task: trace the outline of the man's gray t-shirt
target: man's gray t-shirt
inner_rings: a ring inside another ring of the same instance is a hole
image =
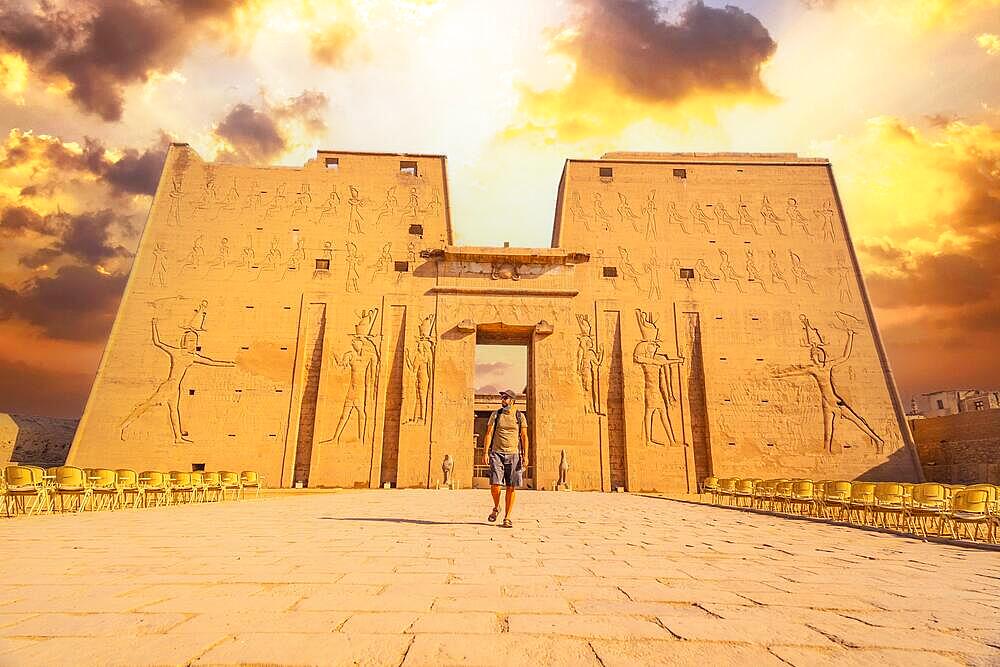
[[[493,451],[505,454],[519,453],[520,441],[520,428],[526,427],[526,419],[521,411],[513,410],[506,411],[502,410],[493,413],[491,420],[494,426],[494,432],[492,446]]]

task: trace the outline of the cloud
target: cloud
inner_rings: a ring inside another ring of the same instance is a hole
[[[82,413],[93,379],[93,374],[68,371],[57,371],[39,367],[16,360],[0,358],[0,411],[26,415],[44,415],[77,418]]]
[[[329,100],[322,92],[308,90],[295,97],[290,98],[282,103],[271,103],[263,93],[260,109],[247,103],[236,104],[214,128],[213,133],[224,144],[217,159],[243,163],[270,163],[288,150],[292,143],[291,137],[296,126],[301,126],[306,134],[313,135],[321,134],[327,128],[322,113],[327,107]]]
[[[501,375],[513,369],[513,363],[499,361],[498,362],[478,363],[475,364],[475,373],[477,377],[489,375]]]
[[[350,48],[355,42],[358,36],[358,31],[355,26],[345,23],[335,23],[327,26],[311,34],[309,38],[309,53],[315,63],[328,66],[342,66],[345,62]]]
[[[977,44],[986,51],[987,54],[993,56],[1000,55],[1000,36],[988,33],[984,33],[977,36]]]
[[[155,192],[165,159],[170,140],[166,135],[162,135],[159,143],[142,151],[132,148],[126,149],[121,157],[107,166],[102,175],[103,180],[119,193],[146,195],[152,196]]]
[[[96,341],[105,339],[110,329],[126,279],[124,272],[106,275],[90,267],[69,265],[59,268],[53,276],[39,276],[30,280],[18,289],[0,284],[0,320],[14,319],[39,327],[48,337],[67,340]]]
[[[43,216],[31,209],[23,206],[13,206],[0,211],[0,235],[11,237],[24,235],[29,232],[44,237],[49,237],[51,241],[19,259],[21,265],[31,268],[36,268],[60,258],[75,260],[88,265],[98,265],[112,259],[131,257],[131,251],[114,239],[134,237],[137,231],[130,217],[121,215],[109,209],[79,214],[56,213]]]
[[[214,22],[224,22],[245,4],[244,0],[212,0],[205,2],[190,0],[167,0],[156,4],[133,0],[67,0],[56,2],[44,0],[29,8],[25,2],[6,3],[0,14],[0,46],[26,60],[32,70],[51,83],[68,84],[68,95],[82,111],[95,114],[106,121],[119,121],[123,114],[125,87],[146,81],[152,74],[167,72],[182,61],[189,50]]]
[[[958,24],[982,11],[1000,6],[1000,0],[801,0],[801,4],[811,9],[830,10],[847,8],[852,11],[861,19],[870,22],[884,24],[898,24],[908,27],[923,29],[939,29]]]
[[[599,132],[616,131],[645,118],[677,124],[691,118],[713,118],[717,109],[743,102],[765,103],[774,99],[761,80],[761,69],[778,47],[768,31],[755,16],[734,6],[712,7],[699,0],[686,3],[675,20],[668,20],[655,0],[576,0],[577,17],[552,38],[551,51],[571,60],[573,70],[565,87],[539,91],[522,88],[521,119],[508,131],[507,136],[547,131],[565,139],[581,138]]]
[[[21,236],[28,232],[44,235],[51,235],[56,230],[47,216],[42,216],[30,208],[23,206],[13,206],[3,210],[0,214],[0,236],[12,237]]]

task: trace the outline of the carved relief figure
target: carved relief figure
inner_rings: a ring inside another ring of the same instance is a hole
[[[570,467],[565,450],[561,450],[559,469],[559,477],[557,483],[557,487],[568,487],[568,471]]]
[[[394,215],[398,204],[395,193],[397,187],[393,186],[386,190],[386,198],[382,206],[378,212],[375,223],[377,227],[380,226],[384,219]]]
[[[660,350],[659,329],[651,314],[636,308],[636,313],[642,340],[635,346],[632,361],[641,367],[644,378],[643,396],[644,404],[643,429],[647,445],[662,445],[667,444],[655,436],[654,428],[656,415],[670,444],[677,444],[669,413],[669,405],[677,400],[674,394],[672,367],[683,363],[683,357],[673,358]]]
[[[814,380],[819,391],[824,423],[824,447],[829,452],[833,452],[833,444],[837,419],[840,418],[850,422],[871,439],[878,453],[882,452],[884,441],[870,426],[866,420],[853,408],[837,390],[833,374],[834,369],[846,363],[851,356],[854,338],[861,322],[849,314],[837,311],[835,314],[839,322],[838,328],[846,332],[846,340],[844,350],[840,357],[830,358],[824,340],[816,334],[807,317],[803,314],[800,318],[804,331],[804,339],[803,346],[809,348],[810,360],[808,364],[795,365],[774,372],[775,378],[786,378],[808,376]]]
[[[801,228],[807,236],[812,236],[813,234],[808,225],[808,221],[799,210],[797,202],[794,198],[787,199],[786,216],[793,226],[797,226]]]
[[[648,274],[650,278],[649,288],[647,296],[650,299],[654,299],[658,300],[662,299],[662,294],[660,286],[660,277],[658,260],[654,249],[648,262],[644,263],[644,272]]]
[[[236,178],[233,178],[232,184],[227,192],[218,213],[234,213],[238,207],[240,196]]]
[[[707,233],[712,233],[709,224],[711,220],[703,210],[701,204],[695,201],[690,210],[693,222],[698,225],[702,225],[706,232]]]
[[[578,229],[581,223],[587,231],[593,231],[591,224],[591,217],[585,212],[579,192],[573,191],[570,195],[570,205],[569,209],[574,223],[574,228]]]
[[[678,258],[674,258],[670,263],[669,269],[675,283],[683,286],[689,290],[693,290],[692,280],[683,274],[681,262]]]
[[[408,200],[406,206],[402,209],[401,222],[403,225],[416,224],[419,211],[419,199],[416,187],[411,187],[409,191]]]
[[[198,235],[195,239],[189,252],[183,261],[181,269],[182,273],[191,270],[196,270],[200,267],[205,254],[202,245],[203,235]]]
[[[149,281],[151,287],[155,286],[162,287],[166,287],[167,259],[166,250],[164,246],[161,242],[157,242],[154,246],[153,255],[154,256],[152,270]]]
[[[265,273],[278,272],[282,262],[282,254],[279,247],[279,242],[277,238],[273,238],[270,247],[258,272],[255,280],[259,280]],[[283,271],[277,275],[283,278]]]
[[[297,194],[296,199],[291,212],[291,217],[294,218],[298,215],[306,216],[312,203],[312,197],[310,191],[310,187],[308,183],[304,183],[300,186],[300,190]]]
[[[372,266],[373,270],[371,279],[373,282],[378,275],[388,273],[391,269],[393,265],[393,259],[391,253],[391,242],[386,242],[383,247],[381,253],[374,264]]]
[[[432,197],[423,211],[427,216],[434,216],[442,209],[442,203],[439,194],[435,188],[432,192]]]
[[[255,259],[255,252],[252,241],[252,237],[248,237],[248,245],[243,247],[241,250],[240,260],[238,266],[239,269],[251,270],[253,267]]]
[[[824,241],[835,241],[834,220],[835,212],[831,206],[830,200],[825,200],[820,209],[815,210],[814,214],[821,219],[821,233]]]
[[[203,299],[196,308],[185,329],[189,331],[199,332],[207,330],[205,326],[207,317],[208,301]]]
[[[690,234],[691,232],[684,217],[679,214],[676,208],[676,204],[672,201],[667,203],[667,224],[678,224],[683,232],[686,234]]]
[[[769,252],[769,268],[771,276],[771,280],[772,284],[783,284],[789,293],[794,292],[783,274],[783,272],[777,260],[776,251],[772,249]]]
[[[644,238],[648,241],[657,239],[656,215],[657,209],[655,199],[656,190],[651,190],[648,195],[646,203],[642,210],[642,215],[646,217],[646,224],[644,234]]]
[[[206,211],[217,203],[218,197],[215,180],[215,176],[213,171],[209,169],[206,172],[202,195],[194,205],[195,210],[201,212]]]
[[[305,243],[304,239],[300,239],[297,240],[295,248],[290,255],[288,265],[289,270],[298,270],[305,261],[306,257]]]
[[[585,396],[585,412],[589,414],[604,414],[600,407],[599,384],[600,367],[604,364],[604,347],[596,345],[591,322],[589,316],[578,314],[576,317],[580,331],[578,338],[578,346],[576,362],[577,370]]]
[[[167,218],[170,224],[179,225],[181,221],[182,177],[178,174],[173,177],[171,185],[171,189],[168,194],[169,202],[167,214]]]
[[[418,326],[418,334],[413,354],[406,357],[406,366],[413,376],[414,396],[414,407],[411,415],[410,422],[425,423],[429,412],[430,386],[434,362],[435,343],[432,337],[432,332],[435,319],[433,314],[422,319]]]
[[[347,269],[346,276],[346,291],[349,293],[360,293],[359,286],[359,277],[358,268],[363,258],[358,254],[357,245],[350,241],[346,241],[346,245],[347,251],[345,260]]]
[[[596,223],[605,230],[610,230],[610,217],[604,208],[601,199],[601,194],[595,192],[593,195],[593,218]]]
[[[366,202],[360,196],[357,186],[350,186],[350,198],[348,202],[350,208],[347,229],[348,233],[363,233],[360,225],[366,221],[361,210],[365,205]]]
[[[641,218],[632,211],[626,196],[622,193],[618,193],[619,202],[619,206],[617,210],[623,227],[629,222],[635,231],[641,231]]]
[[[257,214],[263,205],[263,193],[260,188],[259,181],[254,179],[251,184],[249,191],[247,193],[247,198],[243,208],[243,212],[253,215]]]
[[[125,440],[126,432],[131,424],[153,407],[167,406],[174,444],[190,443],[189,435],[183,426],[180,409],[180,400],[181,386],[188,370],[194,365],[200,365],[216,367],[234,367],[236,362],[215,360],[198,352],[199,336],[197,331],[187,328],[183,332],[178,346],[169,345],[161,341],[158,330],[156,317],[152,321],[152,338],[154,346],[164,351],[170,357],[170,365],[167,378],[162,381],[150,397],[138,404],[120,425],[120,439]]]
[[[337,190],[336,185],[332,185],[330,194],[322,205],[317,223],[322,223],[326,217],[332,218],[336,216],[337,210],[341,202],[341,198]]]
[[[756,223],[754,218],[751,213],[748,206],[741,196],[739,201],[738,210],[738,218],[741,226],[750,226],[755,235],[761,235],[761,232]]]
[[[379,309],[375,308],[362,312],[351,341],[351,348],[339,359],[332,353],[334,363],[349,370],[348,384],[341,413],[333,440],[339,443],[351,417],[356,416],[357,432],[357,439],[363,443],[368,431],[368,407],[372,403],[375,382],[378,372],[378,348],[373,339],[372,330]],[[326,439],[323,443],[331,441]]]
[[[263,219],[266,220],[280,211],[282,207],[284,207],[287,201],[286,184],[283,182],[278,185],[272,198],[267,208],[264,213]]]
[[[696,263],[695,268],[698,278],[700,284],[708,283],[714,291],[718,291],[717,281],[720,277],[711,270],[703,258],[699,258]]]
[[[798,254],[790,250],[789,252],[791,259],[791,272],[796,282],[803,282],[813,294],[817,293],[813,284],[814,276],[810,275],[802,265],[802,261]]]
[[[520,280],[520,276],[517,265],[512,263],[491,263],[491,280],[509,279],[515,281]]]
[[[734,235],[738,233],[735,226],[737,219],[732,217],[727,210],[724,203],[718,201],[714,208],[714,214],[719,225],[722,226],[727,226]]]
[[[762,278],[756,265],[752,249],[748,247],[746,250],[746,261],[747,281],[759,285],[764,293],[768,293],[769,292]]]
[[[844,262],[843,256],[838,256],[838,265],[832,270],[838,278],[838,298],[841,304],[853,304],[853,298],[851,288],[851,270]]]
[[[766,195],[764,194],[760,211],[760,214],[763,219],[765,228],[770,224],[774,226],[780,235],[787,235],[780,225],[782,219],[777,216],[770,203]]]
[[[630,261],[628,250],[622,247],[618,247],[621,258],[621,262],[622,276],[627,280],[631,281],[634,285],[638,294],[642,291],[639,281],[640,273]]]
[[[446,454],[443,459],[442,463],[443,485],[450,488],[452,484],[452,475],[454,467],[454,462],[450,454]]]
[[[208,264],[209,268],[209,271],[220,269],[225,269],[229,264],[230,249],[229,248],[229,240],[227,237],[223,237],[220,241],[219,247],[216,256],[211,259]]]
[[[720,259],[721,259],[720,270],[723,280],[735,284],[739,292],[744,292],[742,285],[742,277],[737,274],[732,264],[726,251],[719,249]]]

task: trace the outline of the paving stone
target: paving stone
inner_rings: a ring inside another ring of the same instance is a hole
[[[326,634],[291,634],[287,635],[259,634],[239,635],[220,643],[200,657],[194,664],[201,665],[235,665],[256,664],[279,665],[315,665],[380,667],[400,665],[412,640],[410,636],[397,636],[330,633]]]
[[[879,649],[873,650],[834,648],[825,649],[795,646],[773,646],[769,651],[794,667],[818,667],[832,665],[840,667],[871,667],[875,665],[882,667],[951,667],[968,664],[963,658],[922,651],[914,651]]]
[[[387,612],[353,613],[340,630],[349,634],[392,634],[399,635],[407,632],[417,618],[417,614],[410,612],[399,612],[385,611]]]
[[[566,614],[512,614],[508,619],[510,633],[537,634],[591,638],[595,637],[621,639],[641,639],[648,638],[668,639],[672,636],[659,625],[648,620],[629,616]]]
[[[491,634],[499,632],[501,628],[501,620],[499,615],[487,612],[462,612],[458,613],[444,612],[433,612],[426,614],[420,614],[408,632],[415,633],[442,634],[452,633],[471,634]]]
[[[777,645],[781,644],[822,646],[831,645],[831,641],[822,634],[802,624],[783,622],[762,623],[754,621],[719,619],[682,619],[670,617],[659,617],[660,622],[673,634],[683,639],[701,641],[739,642],[766,645]]]
[[[416,635],[403,663],[403,667],[452,667],[460,665],[475,665],[479,667],[507,667],[511,665],[572,665],[576,667],[602,667],[587,640],[508,634],[496,635]]]
[[[227,639],[224,635],[218,633],[184,635],[183,642],[170,635],[131,635],[125,634],[108,637],[59,637],[33,642],[19,649],[2,654],[3,663],[24,667],[62,665],[70,664],[77,665],[125,666],[142,665],[187,665],[218,643]]]
[[[10,636],[39,637],[66,637],[111,636],[119,634],[161,634],[185,621],[187,617],[181,614],[158,614],[138,613],[130,614],[108,613],[52,613],[35,615],[19,623],[3,628],[0,633]]]
[[[648,640],[623,642],[594,639],[590,643],[604,667],[659,667],[663,665],[752,665],[756,667],[788,666],[764,647],[741,645],[701,642]]]

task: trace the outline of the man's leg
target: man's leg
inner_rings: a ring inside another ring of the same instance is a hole
[[[508,521],[510,519],[515,497],[515,491],[516,487],[512,486],[506,486],[505,503],[505,517]],[[499,496],[499,489],[498,494]]]
[[[500,497],[501,491],[501,486],[495,484],[490,487],[494,505],[494,510],[497,511],[499,510]]]

